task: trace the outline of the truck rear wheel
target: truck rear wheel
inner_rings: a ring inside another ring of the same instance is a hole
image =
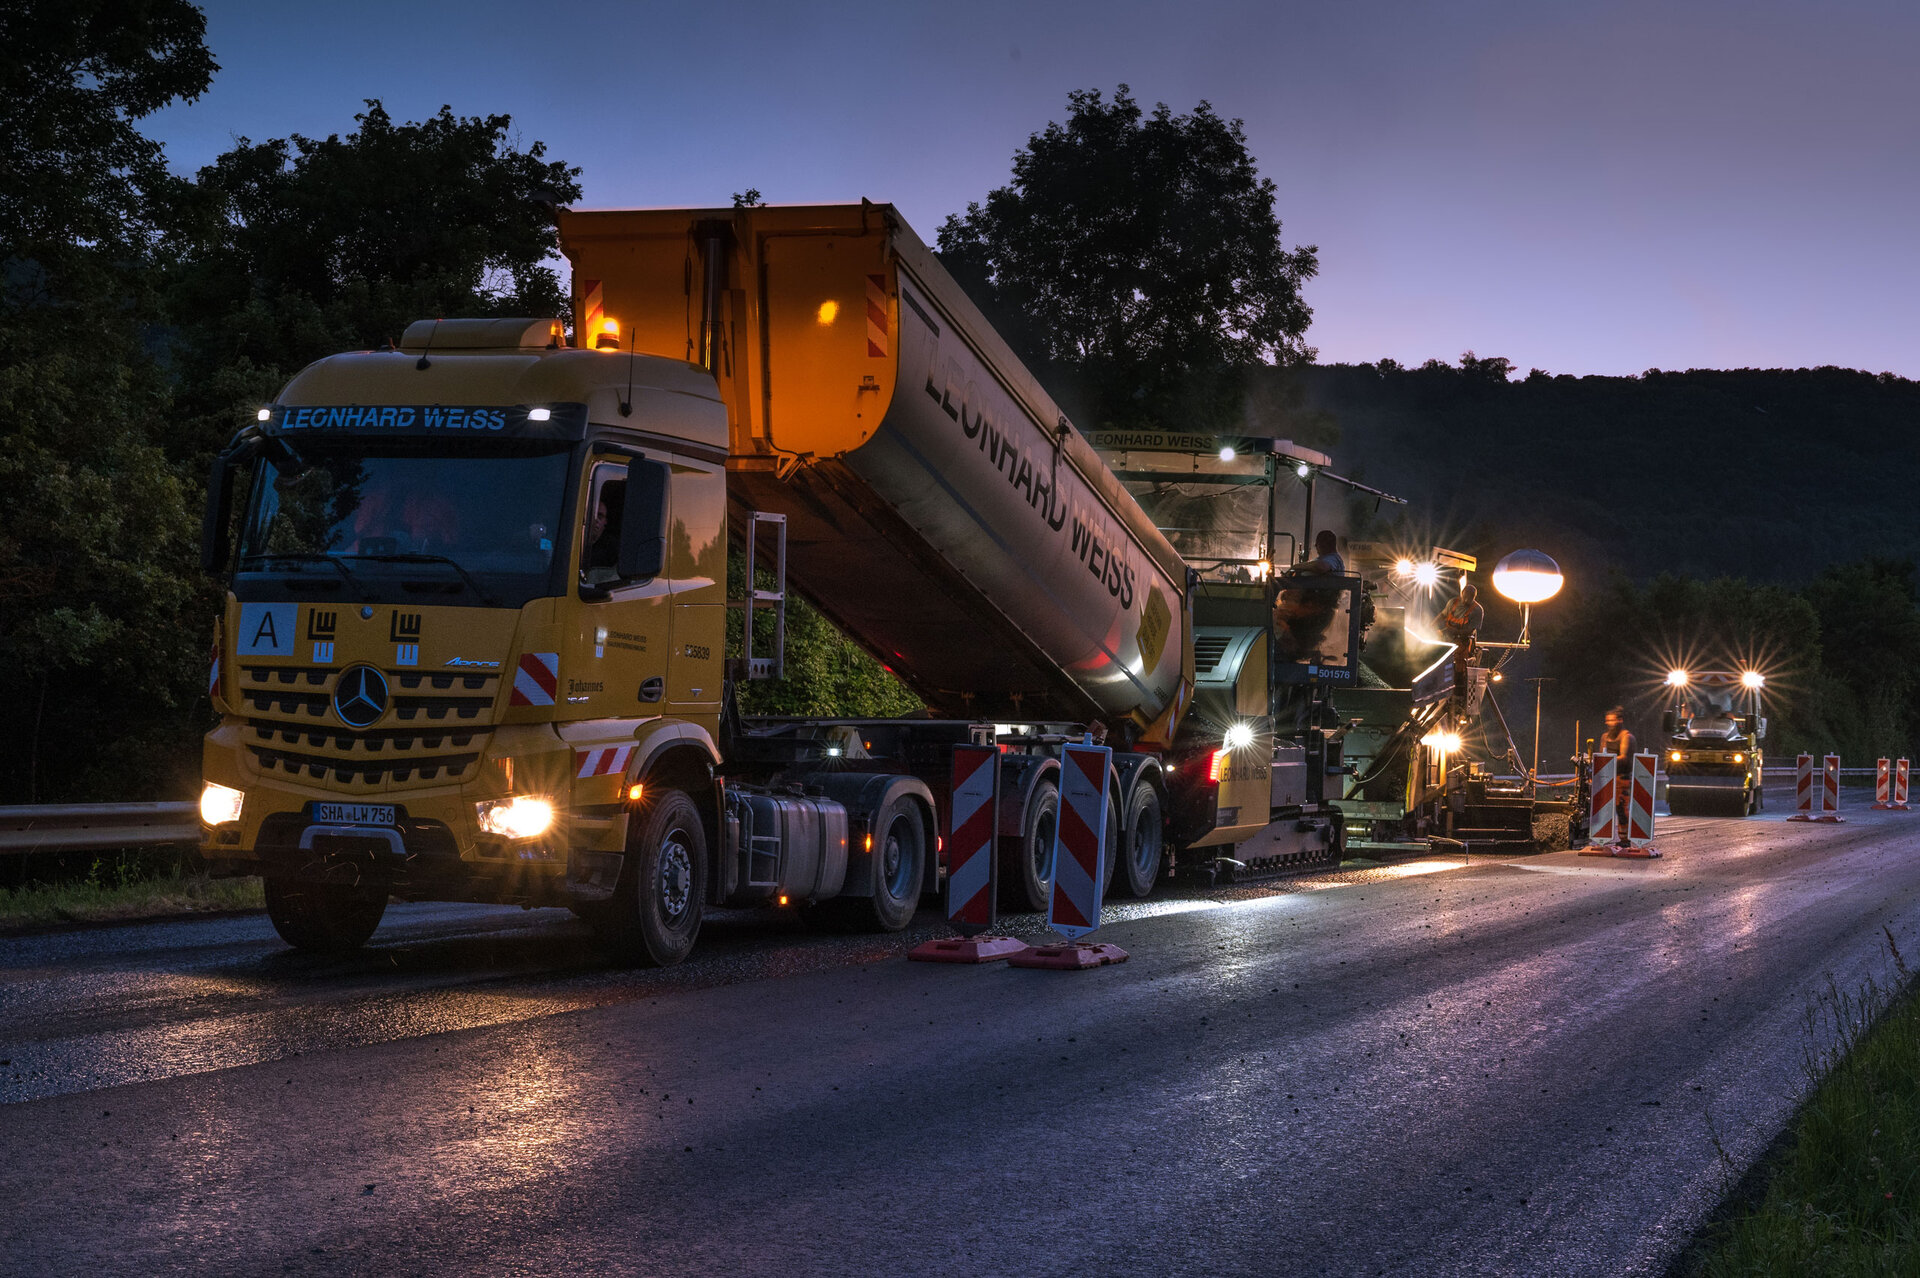
[[[834,931],[897,932],[906,927],[917,910],[926,871],[929,843],[926,822],[919,804],[904,794],[891,800],[876,816],[872,825],[872,897],[839,897],[806,907],[802,913],[809,923]]]
[[[588,913],[588,920],[621,960],[654,966],[671,966],[683,960],[692,948],[699,932],[706,885],[708,850],[699,809],[684,791],[668,789],[659,792],[645,814],[632,823],[620,879],[612,900]]]
[[[1116,877],[1127,895],[1139,898],[1149,895],[1159,877],[1164,859],[1164,832],[1161,800],[1157,788],[1144,782],[1137,785],[1128,801],[1125,818],[1121,825],[1119,846],[1121,855],[1120,873]]]
[[[384,886],[309,883],[269,876],[263,883],[266,911],[276,931],[287,944],[298,950],[316,953],[342,953],[362,947],[378,927],[389,897]]]
[[[1058,788],[1050,777],[1036,785],[1024,811],[1019,844],[1002,864],[1002,906],[1020,912],[1045,912],[1049,906],[1052,887],[1052,853],[1058,818]]]

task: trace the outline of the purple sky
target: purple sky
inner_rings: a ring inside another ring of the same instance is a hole
[[[1129,83],[1140,100],[1186,110],[1202,98],[1243,121],[1263,173],[1275,180],[1287,242],[1318,244],[1323,270],[1307,291],[1322,362],[1496,355],[1553,372],[1631,373],[1657,368],[1839,365],[1920,377],[1920,5],[1898,2],[1587,3],[1071,3],[679,4],[333,3],[302,6],[211,0],[208,40],[223,68],[207,96],[148,121],[179,169],[195,169],[241,136],[347,132],[362,98],[381,97],[397,119],[418,119],[448,102],[460,114],[511,113],[521,136],[584,168],[587,206],[722,203],[752,185],[772,202],[892,200],[929,241],[943,217],[1007,181],[1013,150],[1063,110],[1069,89]]]

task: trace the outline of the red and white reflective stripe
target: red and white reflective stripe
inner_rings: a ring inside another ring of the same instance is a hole
[[[596,279],[586,279],[581,282],[582,313],[585,321],[576,328],[576,343],[591,350],[597,340],[601,321],[604,315],[602,282]]]
[[[1614,842],[1618,839],[1617,792],[1618,756],[1608,755],[1595,758],[1591,797],[1590,838],[1596,845]]]
[[[1876,762],[1875,795],[1875,807],[1882,808],[1889,806],[1891,801],[1891,770],[1889,758],[1879,757]]]
[[[1814,810],[1813,803],[1814,790],[1813,785],[1813,757],[1809,754],[1800,754],[1796,760],[1796,811],[1800,813],[1810,813]]]
[[[1106,821],[1106,781],[1112,755],[1109,746],[1065,746],[1062,759],[1060,800],[1053,857],[1054,881],[1048,921],[1053,929],[1073,939],[1097,929],[1099,918],[1100,861]]]
[[[558,682],[558,655],[554,653],[524,653],[519,658],[510,697],[510,706],[549,706],[555,704]]]
[[[576,751],[576,778],[581,779],[623,773],[634,750],[634,745],[618,746]]]
[[[1634,846],[1642,846],[1651,842],[1654,832],[1654,801],[1658,756],[1652,753],[1639,753],[1634,756],[1626,842]]]
[[[868,350],[869,357],[884,358],[888,353],[888,315],[884,276],[871,274],[867,276],[866,295],[866,315]]]
[[[1835,814],[1838,810],[1840,755],[1830,755],[1823,756],[1822,812]]]
[[[948,911],[951,922],[989,928],[994,922],[992,864],[997,817],[996,790],[999,753],[994,746],[955,746],[952,763],[951,833],[948,843]]]
[[[1908,806],[1910,762],[1905,758],[1899,758],[1896,763],[1893,796],[1893,803],[1896,808],[1904,808]]]

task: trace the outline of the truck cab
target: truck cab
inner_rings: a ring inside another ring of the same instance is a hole
[[[727,421],[710,377],[683,363],[566,348],[558,320],[448,320],[414,324],[397,350],[331,356],[300,372],[216,462],[207,517],[206,567],[230,573],[209,685],[221,721],[204,743],[206,850],[220,871],[264,875],[270,915],[290,943],[321,950],[360,942],[377,922],[388,896],[573,906],[591,915],[635,869],[627,852],[636,776],[678,788],[679,842],[652,871],[665,879],[650,942],[671,954],[676,922],[704,878],[689,849],[716,820],[712,782],[724,681]]]

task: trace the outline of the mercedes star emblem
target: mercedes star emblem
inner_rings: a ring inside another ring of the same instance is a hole
[[[388,709],[389,689],[386,679],[379,670],[367,665],[356,665],[342,672],[337,682],[333,700],[335,712],[344,723],[353,728],[365,728],[378,721]]]

